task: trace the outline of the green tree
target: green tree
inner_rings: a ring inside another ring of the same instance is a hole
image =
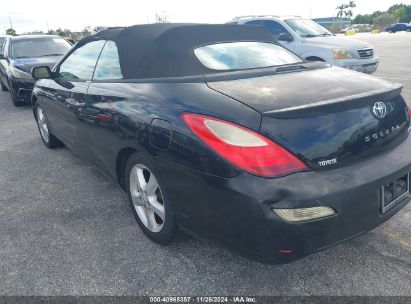
[[[347,8],[345,12],[344,11],[345,17],[350,18],[354,17],[353,16],[353,9],[356,8],[356,5],[354,1],[350,1],[347,5]]]
[[[338,6],[337,7],[336,9],[338,10],[337,17],[342,19],[343,16],[350,18],[353,16],[353,12],[352,9],[356,7],[356,5],[355,1],[351,1],[347,4],[342,4]]]
[[[372,16],[369,14],[362,15],[360,14],[353,19],[352,23],[355,24],[372,24]]]
[[[72,33],[71,32],[69,29],[65,29],[59,28],[55,31],[56,33],[56,34],[62,37],[70,37]]]
[[[89,26],[85,27],[82,31],[83,38],[84,37],[89,36],[91,34],[90,29],[92,27]]]
[[[372,21],[376,18],[382,15],[383,14],[385,13],[380,11],[376,11],[372,13],[371,16]]]
[[[394,15],[390,14],[391,13],[386,12],[377,17],[373,19],[373,23],[376,27],[381,28],[383,28],[397,22],[398,18]]]
[[[345,13],[345,11],[348,7],[348,5],[346,4],[342,4],[336,7],[337,11],[338,10],[337,14],[337,18],[342,18]]]
[[[353,16],[353,12],[352,9],[356,7],[355,1],[351,1],[347,4],[343,4],[339,5],[336,7],[337,11],[337,19],[340,18],[340,22],[333,24],[333,31],[338,32],[341,30],[342,26],[342,21],[343,17],[350,18],[354,17]]]
[[[350,18],[352,18],[353,14],[352,10],[346,10],[344,13],[345,17]]]
[[[373,24],[379,27],[383,27],[388,25],[387,22],[391,22],[390,24],[395,23],[398,22],[402,22],[406,23],[411,22],[411,5],[407,5],[402,3],[400,4],[396,4],[390,7],[386,12],[376,11],[371,14],[361,15],[357,15],[353,20],[353,24]]]
[[[16,31],[12,28],[10,28],[6,30],[6,35],[16,36],[17,35]]]
[[[406,22],[406,23],[411,21],[411,5],[406,5],[402,3],[400,4],[396,4],[390,7],[387,12],[395,16],[399,19],[399,22]]]
[[[388,13],[398,18],[399,22],[407,22],[407,5],[400,3],[402,4],[396,4],[390,7],[387,12]]]

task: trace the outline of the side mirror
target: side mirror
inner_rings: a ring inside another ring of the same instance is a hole
[[[3,53],[0,53],[0,61],[2,59],[6,59],[6,58]]]
[[[32,75],[34,79],[47,79],[52,78],[52,73],[49,67],[47,66],[41,66],[37,67],[34,67],[32,70]]]
[[[292,36],[290,34],[286,33],[281,33],[278,37],[278,39],[276,40],[281,41],[290,42],[294,40]]]

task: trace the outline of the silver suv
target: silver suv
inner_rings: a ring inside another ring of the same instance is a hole
[[[278,40],[283,46],[306,60],[317,61],[324,61],[333,65],[361,72],[372,73],[376,71],[379,61],[372,46],[368,43],[344,37],[336,36],[315,22],[309,19],[304,19],[298,16],[279,16],[265,15],[263,16],[249,16],[237,17],[228,23],[253,25],[266,27]]]

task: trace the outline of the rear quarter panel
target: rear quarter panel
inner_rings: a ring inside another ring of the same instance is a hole
[[[87,104],[82,111],[83,118],[86,123],[91,143],[94,149],[96,164],[112,175],[116,175],[116,158],[121,150],[130,147],[140,152],[150,156],[170,163],[210,174],[224,176],[235,176],[239,172],[209,151],[195,136],[182,121],[180,117],[182,113],[187,112],[199,113],[217,117],[228,120],[258,131],[260,126],[261,117],[259,113],[245,105],[210,89],[203,83],[110,83],[92,82],[89,87]],[[168,121],[171,126],[171,145],[167,152],[151,146],[149,139],[151,122],[156,118]]]

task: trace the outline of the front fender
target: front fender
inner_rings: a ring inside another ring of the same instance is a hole
[[[41,95],[39,94],[41,90],[40,88],[35,85],[32,92],[31,99],[31,105],[34,111],[34,109],[35,103],[41,99]]]
[[[332,51],[330,48],[321,47],[317,47],[312,45],[308,45],[307,43],[303,44],[303,49],[301,53],[300,51],[300,56],[305,59],[311,57],[316,57],[320,58],[329,63],[332,64],[334,63],[334,59]]]

